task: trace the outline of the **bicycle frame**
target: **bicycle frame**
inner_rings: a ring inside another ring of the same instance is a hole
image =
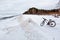
[[[56,26],[56,22],[50,19],[48,20],[44,18],[42,19],[44,19],[40,25],[43,26],[45,23],[46,21],[47,25],[49,25],[51,27],[55,27]],[[48,22],[47,23],[47,21],[48,21]]]

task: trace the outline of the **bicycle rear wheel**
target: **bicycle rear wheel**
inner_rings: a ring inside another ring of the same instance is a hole
[[[56,26],[56,22],[55,21],[51,21],[49,24],[50,27],[55,27]]]

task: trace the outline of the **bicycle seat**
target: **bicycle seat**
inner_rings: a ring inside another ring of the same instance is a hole
[[[44,18],[42,18],[45,20],[48,20]]]

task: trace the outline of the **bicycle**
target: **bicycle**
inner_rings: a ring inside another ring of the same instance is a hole
[[[40,25],[43,26],[44,25],[46,21],[48,21],[47,24],[48,25],[51,27],[55,27],[56,26],[56,22],[51,19],[47,20],[48,19],[42,18],[44,19]]]

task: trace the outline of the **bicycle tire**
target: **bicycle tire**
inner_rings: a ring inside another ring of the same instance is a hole
[[[50,27],[55,27],[56,26],[56,22],[55,21],[51,21],[49,24]],[[53,24],[54,22],[54,26]]]

